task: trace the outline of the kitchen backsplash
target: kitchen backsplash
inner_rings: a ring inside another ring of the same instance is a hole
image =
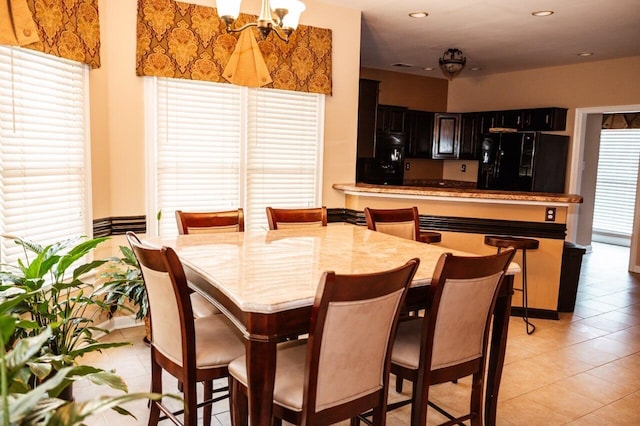
[[[476,182],[478,173],[478,161],[472,160],[436,160],[412,158],[405,159],[404,180],[424,180],[439,179],[457,181]],[[465,171],[462,171],[463,167]]]

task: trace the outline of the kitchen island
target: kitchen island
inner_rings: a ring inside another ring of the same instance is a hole
[[[466,188],[370,185],[372,184],[334,184],[332,188],[344,192],[348,221],[364,224],[363,207],[384,208],[400,208],[417,206],[420,212],[422,229],[439,231],[442,235],[440,246],[480,254],[495,253],[495,248],[484,244],[484,235],[507,235],[534,238],[540,241],[539,249],[527,252],[528,273],[529,315],[535,317],[558,319],[558,296],[568,208],[572,204],[581,203],[583,198],[578,195],[484,190]],[[521,313],[521,292],[516,292],[513,299],[514,313]],[[516,276],[515,288],[521,288],[521,277]],[[515,260],[521,263],[521,255],[519,251]]]

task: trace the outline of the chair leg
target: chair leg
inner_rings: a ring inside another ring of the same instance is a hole
[[[413,382],[412,391],[411,420],[411,426],[426,426],[427,420],[428,401],[429,391],[429,386],[418,386],[418,380]]]
[[[231,420],[231,424],[235,426],[248,426],[248,398],[243,385],[230,375],[229,380],[230,410]]]
[[[193,381],[187,380],[187,383],[184,383],[183,389],[184,407],[184,426],[197,426],[197,396],[196,383]]]
[[[528,310],[528,294],[527,269],[526,254],[526,250],[522,249],[522,265],[523,295],[523,302],[524,314],[523,318],[525,323],[526,331],[527,334],[533,334],[536,328],[534,324],[529,321]]]
[[[151,367],[151,381],[150,392],[162,394],[162,369],[155,361],[152,354]],[[148,425],[151,426],[157,426],[159,420],[160,410],[157,404],[161,403],[161,399],[160,401],[150,401],[150,411]]]
[[[212,408],[212,404],[208,404],[203,407],[203,426],[211,426]],[[203,398],[205,401],[211,399],[213,395],[213,381],[207,381],[203,383],[204,390],[203,393]]]
[[[484,379],[482,373],[478,373],[473,375],[471,392],[470,411],[472,415],[470,424],[473,426],[482,426],[484,421],[483,408],[483,397]]]
[[[397,393],[402,393],[403,387],[403,378],[398,376],[396,376],[396,380],[395,387]]]
[[[377,405],[379,406],[373,408],[373,412],[372,423],[375,426],[384,426],[386,423],[386,413],[385,413],[380,405]]]

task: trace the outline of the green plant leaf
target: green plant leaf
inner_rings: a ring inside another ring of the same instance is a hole
[[[76,402],[64,405],[58,409],[48,422],[46,426],[62,426],[79,425],[87,418],[92,415],[103,411],[107,409],[114,409],[121,414],[129,415],[135,418],[130,412],[118,406],[121,404],[132,401],[142,399],[148,399],[157,400],[163,397],[162,395],[149,393],[133,393],[119,396],[104,396],[93,400],[82,402]]]
[[[75,358],[83,355],[86,353],[94,351],[99,350],[115,347],[126,346],[132,344],[129,342],[104,342],[100,343],[94,343],[69,351],[68,354],[70,357]]]
[[[10,403],[9,409],[10,415],[10,422],[13,424],[17,424],[23,417],[29,413],[38,405],[39,401],[45,398],[49,391],[60,385],[66,378],[71,369],[70,367],[59,370],[54,376],[53,376],[48,379],[38,386],[26,393],[17,395]]]
[[[35,355],[40,352],[40,349],[52,335],[52,330],[48,327],[36,336],[20,339],[12,350],[7,353],[5,361],[8,369],[16,369],[23,366]]]

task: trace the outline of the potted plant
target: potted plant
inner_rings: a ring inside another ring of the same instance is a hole
[[[146,333],[145,342],[149,342],[150,337],[149,320],[149,306],[145,287],[141,271],[137,260],[133,251],[130,247],[122,245],[118,247],[123,257],[117,257],[111,258],[107,271],[101,275],[107,280],[97,294],[104,294],[104,302],[112,307],[111,311],[112,315],[117,309],[123,309],[135,313],[135,320],[145,320],[145,329]],[[134,309],[127,306],[127,302],[131,303]]]
[[[95,332],[107,333],[93,325],[95,316],[106,308],[104,302],[94,295],[93,286],[88,280],[96,277],[97,268],[101,267],[107,260],[94,260],[84,261],[94,248],[108,238],[85,239],[81,237],[64,240],[46,246],[14,236],[6,236],[24,249],[24,258],[18,259],[17,264],[3,265],[4,270],[0,271],[1,289],[6,294],[23,294],[18,303],[13,304],[9,313],[21,317],[23,326],[15,328],[6,343],[10,347],[15,341],[40,335],[47,329],[52,331],[40,348],[41,356],[49,356],[49,364],[56,370],[77,365],[76,359],[89,352],[129,344],[125,342],[98,342],[94,335]],[[36,375],[40,381],[44,378]],[[72,383],[67,379],[66,384]]]
[[[95,367],[74,365],[55,370],[51,368],[51,361],[62,358],[43,351],[54,334],[52,327],[48,326],[29,337],[15,339],[15,334],[20,334],[23,328],[31,329],[31,324],[22,320],[17,314],[13,313],[18,305],[26,301],[33,294],[25,293],[17,293],[4,285],[0,292],[0,378],[0,387],[2,398],[0,402],[0,418],[3,425],[83,425],[87,417],[110,408],[123,415],[133,415],[119,404],[138,399],[158,399],[162,395],[147,393],[124,394],[115,396],[101,396],[81,402],[70,402],[59,398],[60,392],[67,382],[83,378],[87,379],[98,385],[106,385],[114,389],[127,392],[126,383],[116,374]],[[30,377],[49,378],[34,387],[28,385],[35,382]]]

